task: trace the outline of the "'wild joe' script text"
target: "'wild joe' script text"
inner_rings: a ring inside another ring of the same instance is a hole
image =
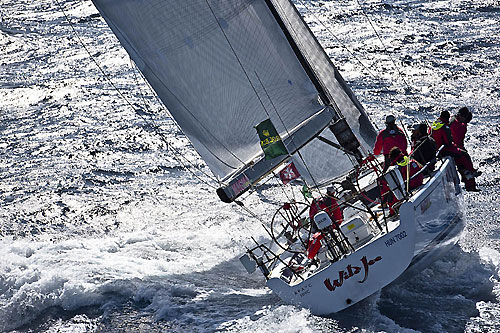
[[[371,260],[367,260],[366,256],[363,256],[360,261],[362,262],[363,267],[348,265],[346,270],[340,270],[338,279],[333,280],[333,284],[329,278],[325,279],[324,283],[327,289],[333,292],[337,287],[341,287],[343,285],[344,281],[364,271],[364,276],[362,280],[357,282],[361,283],[365,282],[368,276],[369,267],[382,259],[382,257],[378,256]]]

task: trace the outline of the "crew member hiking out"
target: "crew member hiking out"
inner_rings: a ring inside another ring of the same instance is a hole
[[[454,159],[467,191],[480,191],[476,185],[475,178],[481,174],[478,171],[474,169],[470,156],[465,150],[459,148],[453,141],[451,130],[449,125],[450,113],[447,111],[442,111],[439,118],[433,122],[431,129],[431,134],[436,142],[436,148],[438,149],[443,146],[441,154],[444,156],[450,156]]]
[[[450,121],[450,128],[453,140],[457,147],[465,151],[467,151],[464,144],[465,138],[467,131],[468,124],[472,119],[472,114],[467,107],[461,107],[458,112]]]
[[[406,154],[407,152],[407,140],[402,129],[398,128],[395,123],[396,119],[394,115],[388,115],[385,120],[386,128],[380,132],[377,136],[374,148],[373,155],[379,155],[382,153],[384,156],[384,167],[383,171],[385,172],[390,165],[389,154],[392,148],[397,147]]]

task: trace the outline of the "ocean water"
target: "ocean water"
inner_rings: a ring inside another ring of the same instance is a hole
[[[255,239],[266,239],[266,233],[253,218],[236,206],[224,204],[217,199],[205,166],[135,70],[132,63],[90,1],[1,0],[0,15],[0,331],[11,332],[465,332],[500,332],[500,172],[500,1],[458,1],[294,1],[304,17],[374,121],[380,128],[387,113],[394,112],[405,125],[426,119],[432,120],[443,110],[454,111],[466,104],[474,114],[465,144],[477,166],[484,172],[478,180],[481,193],[466,193],[467,218],[464,236],[454,249],[405,284],[388,287],[346,311],[324,318],[284,303],[266,288],[261,274],[248,275],[237,259]],[[269,218],[273,187],[250,196],[246,202],[258,215]],[[109,81],[92,60],[101,66]],[[130,104],[142,110],[135,113]]]

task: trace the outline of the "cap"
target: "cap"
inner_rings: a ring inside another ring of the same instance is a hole
[[[390,124],[395,123],[395,119],[396,120],[394,115],[388,115],[385,120],[386,125],[387,124]]]

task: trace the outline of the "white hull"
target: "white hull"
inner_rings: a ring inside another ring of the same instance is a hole
[[[424,268],[456,243],[463,229],[462,196],[454,163],[448,158],[425,186],[400,207],[400,222],[388,222],[389,233],[384,232],[343,259],[330,264],[322,269],[314,272],[302,281],[290,284],[281,279],[279,272],[273,273],[266,285],[285,301],[310,309],[313,314],[326,315],[340,311],[371,295],[396,280],[400,281],[413,275]]]

